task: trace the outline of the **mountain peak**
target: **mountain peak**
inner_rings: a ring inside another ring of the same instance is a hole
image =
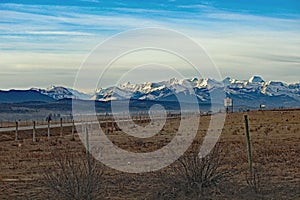
[[[227,77],[222,81],[224,85],[229,85],[232,81],[233,80],[229,77]]]
[[[249,80],[250,83],[259,83],[266,82],[259,76],[252,76]]]
[[[57,88],[61,88],[54,85],[52,85],[49,87],[45,89],[47,90],[50,91],[48,90],[53,90]]]
[[[195,77],[191,79],[191,82],[195,82],[199,80],[197,77]]]
[[[159,82],[147,82],[140,84],[136,84],[126,83],[122,85],[105,88],[96,89],[94,94],[88,94],[82,93],[74,89],[56,86],[45,89],[32,88],[27,91],[12,91],[8,94],[4,91],[0,92],[0,102],[40,101],[48,102],[63,99],[67,99],[96,100],[100,101],[121,100],[128,99],[164,101],[176,101],[174,94],[184,98],[187,103],[190,98],[196,96],[200,102],[210,102],[210,92],[220,92],[224,90],[229,97],[234,99],[236,105],[249,106],[253,106],[256,102],[258,106],[261,103],[271,106],[299,107],[300,97],[300,83],[290,84],[278,81],[270,81],[266,82],[259,76],[254,76],[247,80],[238,80],[228,77],[221,81],[209,78],[199,78],[198,80],[189,78],[179,80],[175,78]]]

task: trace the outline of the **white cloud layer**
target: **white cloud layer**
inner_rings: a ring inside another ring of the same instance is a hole
[[[162,27],[177,30],[188,35],[205,48],[211,57],[220,69],[224,77],[229,76],[240,79],[247,79],[254,74],[258,74],[267,79],[283,80],[289,82],[299,81],[300,71],[300,35],[300,20],[299,16],[291,18],[280,18],[241,13],[236,13],[220,10],[206,4],[187,6],[177,6],[184,9],[197,9],[194,13],[178,10],[147,10],[139,8],[113,8],[109,10],[104,10],[91,12],[88,8],[82,8],[74,6],[46,6],[11,4],[0,4],[0,58],[1,88],[24,87],[57,84],[72,86],[75,72],[86,55],[98,44],[108,37],[120,32],[135,28],[152,27]],[[37,69],[41,69],[48,73],[42,73]],[[91,2],[99,2],[96,0],[85,0]],[[21,74],[26,73],[26,78]],[[11,78],[17,81],[12,82]]]

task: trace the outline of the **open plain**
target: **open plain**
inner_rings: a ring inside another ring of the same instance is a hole
[[[175,190],[169,190],[172,185],[165,179],[175,176],[173,168],[178,165],[178,161],[168,167],[156,172],[137,174],[130,174],[117,171],[104,166],[98,163],[103,173],[101,182],[103,189],[99,198],[114,199],[169,199],[173,198],[182,199],[279,199],[299,199],[300,193],[300,109],[291,109],[289,110],[257,111],[252,111],[245,113],[228,113],[226,120],[219,142],[222,156],[222,161],[219,168],[231,174],[230,178],[220,179],[214,186],[208,186],[196,197],[189,193],[175,192],[172,197],[164,194]],[[86,149],[76,133],[74,141],[71,136],[71,127],[64,127],[63,137],[60,137],[60,128],[53,128],[51,138],[47,139],[47,130],[41,129],[37,131],[37,141],[33,142],[31,136],[32,130],[20,131],[18,143],[14,140],[15,132],[1,132],[0,139],[0,199],[53,199],[57,198],[51,189],[47,188],[44,183],[45,173],[50,171],[60,170],[55,160],[55,156],[63,156],[74,155],[74,159],[82,159]],[[130,137],[118,130],[108,133],[108,137],[113,143],[126,150],[134,152],[145,152],[157,150],[169,143],[178,129],[179,119],[169,119],[160,133],[150,138],[144,139],[138,139]],[[255,180],[249,180],[249,170],[247,156],[247,146],[245,132],[244,115],[248,115],[254,168],[256,176]],[[197,135],[192,146],[199,149],[206,132],[211,116],[201,116]],[[187,156],[195,149],[191,147],[184,156]],[[145,120],[145,124],[150,123]]]

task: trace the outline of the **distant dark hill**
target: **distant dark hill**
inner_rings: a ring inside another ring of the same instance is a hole
[[[44,95],[36,91],[32,90],[12,90],[8,91],[0,91],[0,103],[13,103],[32,102],[50,102],[54,101],[54,99],[46,95]]]

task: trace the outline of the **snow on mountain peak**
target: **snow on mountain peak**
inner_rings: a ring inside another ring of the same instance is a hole
[[[224,85],[229,85],[232,81],[233,80],[229,77],[227,77],[222,81]]]
[[[213,91],[225,91],[226,94],[232,98],[240,99],[241,103],[245,101],[258,102],[260,98],[264,100],[263,104],[269,101],[274,101],[269,97],[276,98],[287,98],[276,102],[289,102],[294,101],[290,104],[297,102],[300,103],[300,84],[298,83],[289,84],[281,82],[271,81],[265,82],[260,76],[254,76],[247,80],[242,81],[240,80],[236,80],[229,77],[225,78],[223,81],[219,81],[209,78],[188,78],[180,80],[173,78],[165,81],[140,83],[134,84],[129,82],[116,86],[105,88],[96,89],[94,96],[82,93],[76,90],[68,88],[53,86],[47,89],[41,89],[33,88],[31,89],[51,97],[56,100],[68,98],[76,99],[105,101],[130,99],[147,100],[174,100],[174,95],[183,95],[186,100],[188,100],[190,96],[195,96],[202,102],[209,102],[210,95],[209,93]]]
[[[120,86],[123,88],[125,88],[131,85],[131,83],[129,82],[127,82],[123,84]]]
[[[47,88],[48,89],[31,88],[31,90],[34,90],[40,93],[48,96],[56,100],[71,98],[72,99],[78,99],[87,100],[91,98],[93,96],[91,95],[82,93],[70,88],[66,88],[61,86],[55,86],[53,85]]]
[[[252,76],[249,80],[250,83],[261,83],[266,82],[259,76]]]
[[[199,79],[195,77],[191,79],[191,82],[197,82]]]
[[[172,78],[167,82],[171,85],[178,84],[179,82],[180,81],[176,78]]]

